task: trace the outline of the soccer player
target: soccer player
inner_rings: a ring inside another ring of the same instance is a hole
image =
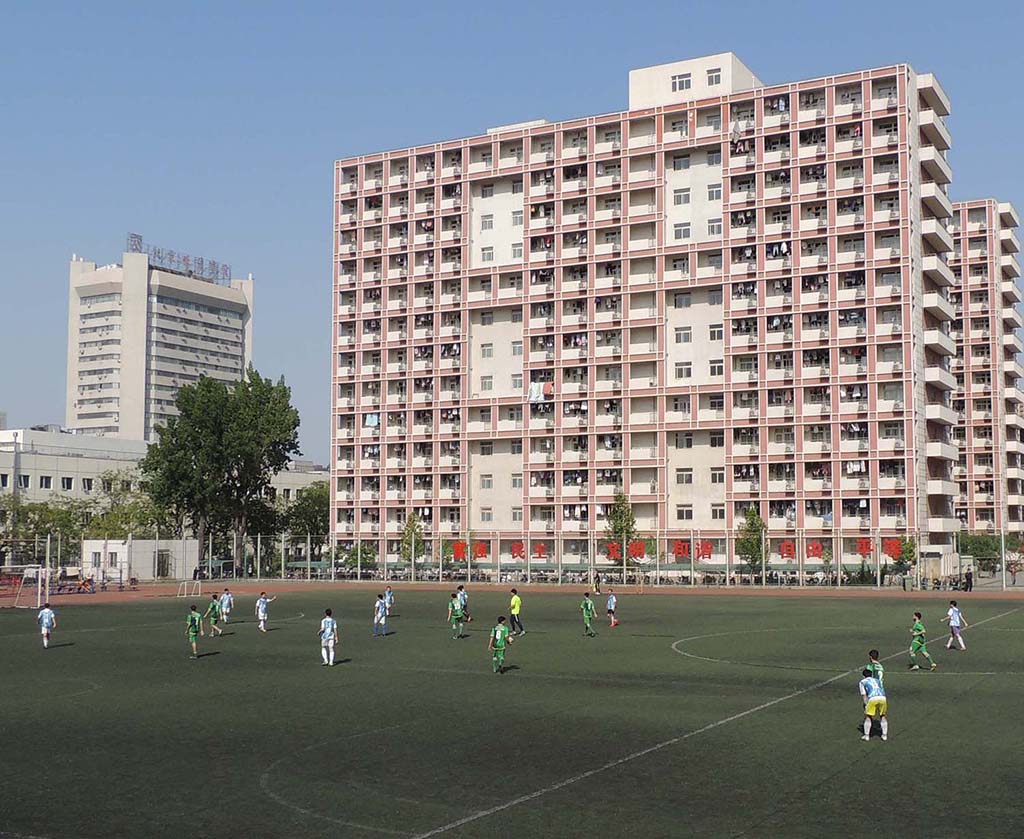
[[[609,589],[609,595],[607,601],[607,613],[611,629],[617,626],[619,622],[616,618],[615,614],[617,599],[613,589]]]
[[[256,604],[256,608],[255,613],[258,620],[258,629],[262,632],[267,632],[266,625],[268,618],[268,607],[270,603],[276,600],[276,596],[268,598],[265,592],[261,592]]]
[[[376,636],[386,637],[387,631],[386,627],[387,619],[387,608],[384,594],[378,594],[375,603],[373,621],[373,635]]]
[[[926,631],[922,620],[922,616],[920,612],[914,612],[914,622],[910,630],[912,637],[911,647],[909,651],[910,659],[909,670],[920,670],[917,660],[917,652],[921,652],[931,665],[930,670],[937,670],[937,665],[927,651]]]
[[[879,651],[875,649],[869,650],[869,663],[865,669],[869,670],[872,676],[877,679],[884,689],[884,667],[879,660]]]
[[[392,609],[394,605],[395,598],[394,597],[394,593],[390,585],[386,587],[384,594],[384,600],[386,608],[387,616],[391,616]]]
[[[456,592],[452,592],[449,600],[447,619],[452,629],[452,640],[465,637],[463,633],[463,614],[461,601]]]
[[[592,622],[595,611],[595,605],[590,597],[590,593],[586,592],[580,606],[584,624],[584,635],[595,638],[595,634],[592,628]]]
[[[872,722],[875,717],[880,718],[881,734],[881,739],[886,742],[888,730],[887,715],[887,701],[883,686],[879,680],[872,675],[872,671],[866,668],[862,672],[863,677],[859,684],[859,689],[864,707],[863,735],[861,739],[865,741],[869,741]]]
[[[966,651],[966,647],[961,634],[961,630],[967,627],[968,623],[957,606],[957,601],[951,599],[947,616],[941,620],[949,623],[950,636],[946,646],[947,651],[953,648],[954,639],[957,642],[961,651]]]
[[[521,636],[526,634],[520,616],[522,601],[515,588],[511,589],[510,610],[510,616],[511,630]]]
[[[57,626],[57,622],[55,613],[47,601],[36,617],[40,628],[44,649],[48,648],[51,635]]]
[[[472,618],[468,609],[468,594],[462,584],[457,587],[457,596],[460,602],[462,608],[462,612],[465,622],[472,622]]]
[[[505,616],[498,616],[496,625],[491,631],[489,637],[488,650],[492,652],[493,673],[500,674],[504,673],[504,663],[506,648],[513,641],[508,628],[505,624]]]
[[[187,637],[191,647],[192,653],[190,659],[198,659],[197,646],[197,640],[202,630],[202,617],[193,603],[187,616]]]
[[[221,614],[221,606],[220,601],[216,594],[213,594],[207,609],[203,616],[204,619],[209,618],[211,637],[214,637],[214,632],[218,635],[222,635],[223,631],[218,625]]]
[[[221,613],[225,624],[229,622],[229,616],[233,606],[233,596],[226,587],[220,598]]]
[[[321,653],[323,661],[323,666],[334,666],[335,652],[335,646],[338,641],[338,627],[337,622],[332,616],[332,609],[325,609],[325,615],[321,622],[318,632],[321,640]]]

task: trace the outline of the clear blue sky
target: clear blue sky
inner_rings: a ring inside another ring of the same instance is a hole
[[[628,69],[726,50],[735,51],[767,84],[898,62],[935,73],[953,98],[954,198],[992,195],[1024,205],[1021,7],[1012,2],[750,2],[482,3],[449,2],[114,3],[97,3],[7,2],[0,9],[0,360],[0,406],[14,426],[64,420],[67,261],[73,252],[101,263],[117,261],[129,229],[161,245],[227,261],[256,277],[256,364],[263,374],[285,374],[303,418],[302,441],[306,454],[325,461],[328,452],[332,162],[337,157],[472,134],[492,125],[536,118],[556,119],[625,108]]]

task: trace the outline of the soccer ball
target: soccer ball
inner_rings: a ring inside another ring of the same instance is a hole
[[[510,634],[507,639],[506,638],[508,644],[511,645],[514,641],[514,637]]]

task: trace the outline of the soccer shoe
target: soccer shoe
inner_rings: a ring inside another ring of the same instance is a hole
[[[912,664],[914,665],[910,665],[909,670],[914,671],[920,670],[920,666],[916,664]]]
[[[868,741],[870,740],[870,736],[868,735],[862,735],[861,738],[862,741]]]
[[[882,734],[881,737],[882,742],[887,741],[887,734]]]
[[[933,671],[937,670],[938,664],[933,662],[931,665],[930,670]]]

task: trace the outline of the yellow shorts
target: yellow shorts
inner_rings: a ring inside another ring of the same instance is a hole
[[[868,700],[864,712],[866,717],[886,716],[887,712],[887,701],[883,698],[876,698]]]

